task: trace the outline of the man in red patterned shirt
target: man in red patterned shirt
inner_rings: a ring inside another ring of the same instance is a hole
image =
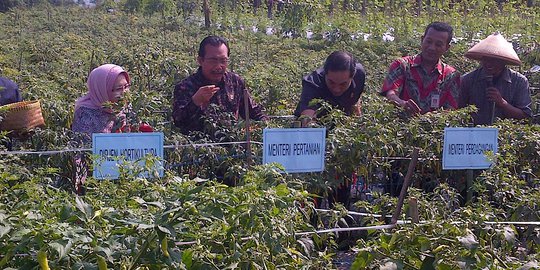
[[[419,113],[423,114],[440,108],[449,109],[456,109],[458,105],[458,98],[460,79],[460,75],[453,67],[443,63],[440,58],[450,47],[450,43],[452,39],[453,31],[452,27],[446,23],[438,22],[433,22],[427,26],[421,40],[421,53],[414,56],[407,56],[397,59],[390,65],[388,73],[385,79],[380,93],[385,96],[389,100],[399,106],[404,108],[408,113],[413,115]]]

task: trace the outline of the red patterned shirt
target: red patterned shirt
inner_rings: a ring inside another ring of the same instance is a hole
[[[435,69],[431,72],[426,71],[421,65],[421,54],[413,56],[407,56],[397,59],[390,65],[388,73],[385,79],[380,93],[384,95],[390,90],[394,90],[399,97],[405,101],[411,99],[415,101],[420,108],[422,114],[439,108],[454,109],[458,108],[458,97],[460,85],[460,75],[453,67],[439,61]],[[432,101],[437,99],[437,94],[439,103],[432,107]]]

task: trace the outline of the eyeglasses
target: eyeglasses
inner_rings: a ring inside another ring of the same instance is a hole
[[[212,65],[221,64],[227,65],[230,61],[230,59],[228,58],[205,58],[205,61]]]
[[[118,87],[113,88],[113,91],[123,91],[129,89],[131,85],[128,83],[120,86],[116,86]]]

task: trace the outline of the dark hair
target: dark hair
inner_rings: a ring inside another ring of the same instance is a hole
[[[323,68],[325,73],[328,73],[328,71],[350,71],[351,77],[355,75],[356,69],[356,61],[354,57],[350,53],[343,51],[333,51],[327,58],[324,64]]]
[[[442,22],[431,22],[426,28],[424,33],[424,37],[426,36],[429,29],[432,28],[437,31],[442,32],[446,32],[448,33],[448,37],[447,44],[451,44],[450,43],[453,37],[453,29],[449,24]]]
[[[201,42],[199,47],[198,56],[200,57],[204,57],[205,55],[205,46],[208,45],[214,46],[218,47],[224,43],[227,48],[227,56],[229,56],[230,51],[227,40],[221,37],[217,36],[206,36]]]

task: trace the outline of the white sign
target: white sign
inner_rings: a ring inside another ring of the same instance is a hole
[[[145,156],[150,155],[158,158],[152,167],[152,171],[158,171],[161,178],[163,175],[163,133],[154,132],[152,133],[96,133],[92,134],[93,149],[93,154],[99,157],[94,161],[93,176],[97,179],[117,179],[119,176],[119,165],[124,164],[131,164],[135,163],[142,168],[144,168]],[[141,174],[147,176],[149,172],[146,171]]]
[[[498,129],[494,128],[445,128],[444,133],[443,166],[443,170],[470,169],[485,169],[490,167],[493,163],[486,156],[486,152],[497,153],[498,145]]]
[[[304,172],[320,172],[324,170],[325,154],[325,144],[326,128],[296,128],[292,129],[264,129],[263,134],[263,164],[275,162],[282,164],[287,172],[291,173]]]

